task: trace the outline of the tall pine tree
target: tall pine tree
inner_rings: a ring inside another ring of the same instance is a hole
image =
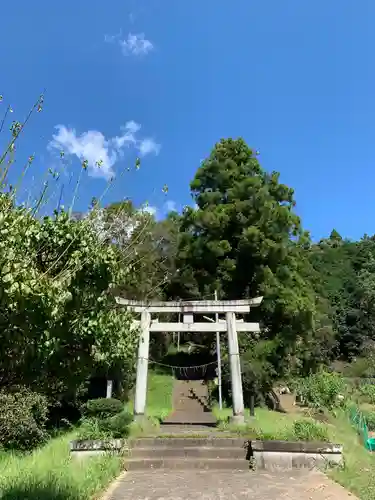
[[[264,295],[264,302],[258,313],[263,326],[261,340],[264,344],[265,358],[280,369],[281,365],[288,366],[297,346],[301,346],[312,333],[315,326],[316,306],[315,293],[308,276],[315,271],[307,258],[305,248],[309,246],[309,238],[302,230],[300,220],[293,210],[295,205],[293,189],[279,182],[279,175],[276,171],[269,174],[261,168],[255,152],[249,148],[243,140],[225,139],[216,144],[210,155],[200,166],[191,185],[192,195],[197,205],[196,209],[187,209],[182,218],[179,248],[176,266],[179,270],[178,280],[173,283],[174,293],[182,297],[210,297],[217,288],[220,298],[235,299]],[[260,340],[252,335],[240,335],[243,349],[250,357],[255,344],[259,344]]]

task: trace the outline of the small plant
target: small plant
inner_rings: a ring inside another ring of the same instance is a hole
[[[301,441],[329,441],[328,435],[327,428],[321,424],[317,423],[312,420],[296,420],[293,425],[293,432],[296,440]]]
[[[82,412],[85,417],[90,418],[94,418],[103,419],[111,417],[121,413],[124,409],[123,403],[119,400],[112,398],[100,398],[96,399],[90,400],[83,405]]]

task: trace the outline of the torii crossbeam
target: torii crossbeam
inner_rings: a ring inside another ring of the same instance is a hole
[[[248,323],[236,319],[236,314],[250,313],[250,307],[256,307],[261,304],[263,297],[234,301],[216,301],[152,302],[135,301],[116,297],[116,302],[130,310],[141,315],[141,320],[134,323],[141,328],[138,352],[134,415],[136,419],[141,418],[145,415],[146,405],[149,346],[150,332],[190,332],[194,333],[203,332],[227,332],[228,340],[228,349],[230,364],[233,405],[233,415],[232,420],[236,423],[244,423],[244,407],[241,372],[237,332],[260,332],[259,323]],[[179,313],[183,315],[183,322],[160,322],[156,319],[152,321],[151,314],[155,313]],[[194,314],[225,314],[226,320],[209,323],[194,323]]]

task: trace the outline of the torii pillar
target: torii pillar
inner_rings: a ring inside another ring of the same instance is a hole
[[[135,396],[134,407],[134,418],[138,420],[143,418],[145,414],[147,389],[148,367],[150,333],[151,315],[146,308],[141,314],[140,334],[138,350]]]
[[[232,422],[235,424],[240,424],[244,423],[244,406],[242,382],[241,370],[236,322],[236,317],[234,312],[227,312],[226,317],[228,341],[228,350],[230,365],[231,379],[232,397],[233,411]]]

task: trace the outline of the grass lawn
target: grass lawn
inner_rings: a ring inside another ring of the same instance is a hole
[[[332,424],[329,428],[330,437],[331,441],[344,445],[344,467],[335,469],[328,471],[329,476],[356,495],[362,500],[373,500],[375,497],[375,455],[366,450],[364,446],[361,442],[355,430],[350,424],[345,414],[340,414],[335,418],[332,417]]]
[[[82,500],[96,498],[120,472],[122,463],[120,458],[111,456],[93,457],[86,461],[78,462],[69,458],[69,441],[74,438],[74,433],[53,439],[46,445],[30,454],[24,455],[7,452],[0,454],[0,499],[5,500]]]
[[[153,418],[160,420],[164,419],[172,410],[172,396],[174,379],[171,375],[167,375],[163,373],[152,371],[150,371],[148,378],[147,405],[147,415]]]
[[[148,377],[146,408],[147,421],[140,423],[134,422],[131,427],[131,436],[136,437],[147,434],[152,434],[158,430],[160,422],[172,411],[172,397],[174,378],[171,376],[158,371],[149,370]],[[127,407],[129,412],[133,412],[133,401],[130,401]]]
[[[266,408],[256,408],[254,417],[250,417],[249,410],[245,409],[245,425],[244,427],[258,430],[267,434],[276,434],[283,433],[287,429],[292,429],[293,423],[296,419],[297,416],[271,411]],[[226,429],[237,428],[228,423],[229,418],[234,414],[231,408],[224,408],[221,410],[217,407],[213,407],[213,414],[217,419],[219,428]]]
[[[309,417],[300,415],[286,414],[269,410],[265,408],[256,408],[254,417],[249,417],[249,411],[245,409],[245,424],[241,426],[234,426],[227,422],[232,414],[232,409],[225,409],[221,410],[217,407],[213,407],[213,412],[218,421],[218,427],[222,430],[227,430],[251,438],[255,438],[273,440],[285,440],[289,441],[296,440],[328,440],[328,430],[326,425],[320,423]],[[298,423],[296,428],[296,421]]]

